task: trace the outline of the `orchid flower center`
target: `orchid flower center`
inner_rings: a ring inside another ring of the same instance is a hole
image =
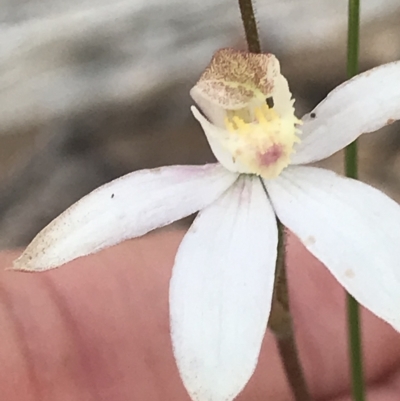
[[[254,174],[270,179],[277,177],[290,162],[290,155],[294,152],[293,148],[295,143],[301,142],[296,134],[300,132],[295,126],[302,123],[294,115],[293,101],[285,107],[279,109],[279,105],[275,105],[273,97],[269,97],[261,102],[259,100],[243,109],[226,111],[225,126],[229,132],[230,136],[225,145],[232,155],[233,159],[245,167],[248,172]]]

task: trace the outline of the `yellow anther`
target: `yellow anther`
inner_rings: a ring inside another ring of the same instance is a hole
[[[233,122],[236,124],[237,130],[242,130],[246,129],[246,125],[247,125],[241,118],[235,115],[235,116],[232,117]]]
[[[266,124],[267,122],[267,121],[263,112],[262,109],[257,107],[256,109],[255,107],[254,113],[256,120],[261,124]]]
[[[280,118],[276,111],[275,110],[271,108],[271,109],[266,105],[261,105],[263,106],[254,109],[254,112],[255,118],[259,124],[263,125],[268,124],[272,121]]]
[[[233,133],[234,132],[241,134],[245,134],[249,131],[249,127],[250,125],[243,121],[244,120],[240,117],[235,115],[233,117],[229,118],[230,117],[225,117],[224,119],[225,125],[228,131]]]
[[[264,114],[268,114],[268,112],[273,110],[273,108],[269,108],[267,104],[263,104],[261,107],[261,109]]]
[[[228,117],[225,117],[224,119],[225,125],[228,131],[232,132],[236,131],[235,127],[234,126],[231,121],[230,121]]]
[[[256,174],[269,179],[278,176],[283,169],[290,163],[290,155],[294,153],[294,144],[301,142],[296,134],[301,132],[296,126],[303,123],[289,112],[282,116],[277,112],[275,107],[270,108],[265,103],[260,103],[258,107],[252,107],[247,109],[235,110],[229,110],[224,120],[227,129],[230,133],[223,145],[231,152],[234,163],[239,163],[242,167],[245,166],[245,171],[254,174]]]

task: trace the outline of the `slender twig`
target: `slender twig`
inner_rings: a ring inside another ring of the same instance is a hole
[[[261,48],[254,11],[253,7],[252,0],[239,0],[239,5],[245,33],[247,43],[249,52],[256,53],[261,53]]]
[[[361,335],[359,310],[359,306],[356,300],[349,294],[347,296],[347,309],[351,371],[352,393],[354,401],[365,401],[364,377],[363,372]],[[347,58],[347,72],[348,78],[352,77],[358,73],[359,47],[359,30],[360,0],[349,0],[348,11],[348,35]],[[345,169],[347,177],[358,178],[357,143],[354,142],[345,149]]]

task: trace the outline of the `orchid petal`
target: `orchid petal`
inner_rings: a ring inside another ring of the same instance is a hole
[[[143,235],[152,230],[189,215],[208,205],[221,195],[238,178],[216,163],[203,166],[175,166],[134,172],[113,181],[97,189],[76,203],[54,220],[37,235],[19,259],[14,262],[14,270],[37,271],[51,269],[81,256],[90,254],[128,239]]]
[[[363,73],[344,83],[335,89],[310,113],[303,117],[302,140],[295,148],[296,153],[292,157],[292,164],[305,164],[321,160],[340,150],[352,142],[362,134],[375,131],[391,123],[400,118],[400,62],[392,62]]]
[[[277,251],[277,228],[274,212],[258,178],[254,177],[243,177],[219,199],[201,212],[183,240],[176,258],[170,289],[171,330],[174,351],[181,376],[187,390],[194,401],[231,401],[242,389],[252,375],[257,362],[270,311]]]
[[[195,102],[198,107],[206,117],[208,121],[212,121],[212,124],[220,128],[224,128],[225,126],[226,110],[208,98],[203,96],[203,95],[199,88],[196,86],[191,89],[190,94],[192,98]],[[195,115],[196,119],[200,121]]]
[[[283,172],[276,180],[265,182],[275,210],[279,218],[301,241],[311,253],[324,263],[333,275],[361,304],[392,325],[396,330],[400,331],[400,249],[399,244],[400,222],[400,206],[394,201],[378,190],[358,181],[339,176],[331,171],[309,167],[292,167]]]
[[[222,144],[227,141],[230,134],[228,130],[220,128],[214,125],[207,120],[199,111],[196,107],[192,106],[191,110],[194,116],[199,122],[203,129],[212,151],[217,160],[227,169],[233,172],[245,173],[249,173],[249,168],[241,163],[236,159],[233,158],[231,151],[225,148]]]

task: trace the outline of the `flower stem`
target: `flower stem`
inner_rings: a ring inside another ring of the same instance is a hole
[[[361,331],[360,326],[359,306],[356,300],[349,294],[347,296],[347,312],[348,322],[351,371],[352,393],[354,401],[365,401],[365,394],[362,357]],[[347,58],[347,74],[349,79],[358,73],[359,45],[359,27],[360,5],[360,0],[349,0],[348,9],[348,35]],[[357,143],[355,141],[345,149],[345,168],[346,176],[357,179],[358,174]]]
[[[359,45],[359,26],[360,4],[360,0],[349,0],[348,7],[348,28],[347,51],[347,75],[349,79],[357,74],[359,69],[358,65]],[[358,174],[357,151],[357,142],[355,141],[345,149],[345,168],[346,176],[353,178],[357,178]]]
[[[284,227],[277,219],[279,237],[278,244],[278,251],[276,267],[276,278],[270,318],[267,326],[273,331],[286,375],[288,381],[296,401],[310,401],[311,399],[305,379],[297,350],[289,305],[289,297],[286,276],[286,265],[285,261],[286,245]],[[261,46],[254,11],[252,0],[239,0],[239,5],[247,42],[249,52],[257,53],[261,53]],[[260,181],[268,198],[268,194],[266,188],[262,179]]]
[[[289,304],[289,298],[286,274],[286,265],[285,258],[286,248],[285,231],[283,225],[277,220],[279,237],[278,244],[278,253],[276,271],[276,277],[272,307],[270,319],[268,324],[270,329],[274,332],[276,339],[278,348],[290,386],[296,401],[310,401],[311,397],[305,380],[296,345],[295,338]]]
[[[253,7],[252,0],[239,0],[239,5],[243,23],[247,43],[249,52],[256,53],[261,53],[261,48],[254,11]]]
[[[362,354],[361,338],[360,325],[359,306],[356,300],[349,294],[347,296],[347,309],[349,332],[349,339],[350,351],[352,392],[353,400],[356,401],[365,401],[365,395],[363,371]]]
[[[286,274],[286,238],[284,226],[277,220],[278,230],[278,240],[276,270],[276,274],[271,314],[268,322],[268,326],[274,334],[287,379],[293,394],[296,401],[311,401],[311,397],[305,379],[299,357],[295,340],[295,337],[290,310],[288,288]],[[261,178],[260,180],[267,196],[267,191]]]

